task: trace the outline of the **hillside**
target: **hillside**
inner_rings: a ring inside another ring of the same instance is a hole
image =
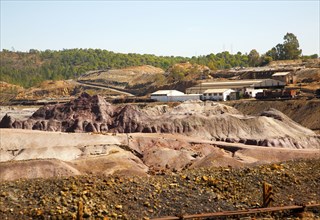
[[[38,85],[43,81],[48,80],[55,80],[74,79],[89,71],[103,71],[113,69],[121,69],[133,66],[138,66],[151,65],[167,71],[173,64],[189,62],[193,64],[197,63],[203,65],[208,66],[212,69],[225,69],[237,66],[248,66],[248,55],[238,53],[233,55],[228,52],[224,52],[216,54],[212,54],[190,58],[177,56],[157,56],[149,54],[139,54],[131,53],[127,54],[117,53],[110,51],[98,49],[71,49],[59,51],[48,50],[40,51],[31,49],[29,52],[15,52],[4,50],[0,52],[1,57],[0,62],[1,81],[3,81],[25,87],[30,87]]]
[[[110,88],[109,92],[101,89],[100,94],[113,95],[119,95],[128,93],[141,96],[148,94],[160,89],[177,89],[181,91],[196,84],[196,80],[212,78],[238,77],[244,72],[260,70],[264,68],[244,68],[249,66],[248,61],[248,55],[244,55],[240,53],[233,55],[225,52],[203,56],[189,58],[168,56],[167,57],[151,55],[129,54],[114,53],[109,51],[96,49],[71,49],[73,50],[53,51],[49,50],[43,51],[30,50],[29,52],[13,52],[5,50],[0,52],[1,58],[0,64],[1,76],[1,80],[10,83],[32,89],[20,95],[19,99],[36,97],[40,98],[45,96],[39,94],[47,94],[45,87],[41,92],[42,83],[48,80],[57,81],[71,79],[93,84],[99,86]],[[297,69],[297,78],[300,86],[307,91],[313,91],[319,87],[319,59],[311,59],[307,60],[295,60],[273,61],[267,66],[264,69],[272,68],[281,70],[281,68],[293,67]],[[75,95],[85,90],[91,94],[97,94],[97,87],[85,88],[88,84],[80,86],[76,84],[75,91],[71,92],[72,88],[67,86],[68,93]],[[60,90],[59,83],[57,83],[57,90]],[[11,99],[14,95],[9,95]]]
[[[160,89],[178,89],[183,92],[189,86],[196,84],[196,80],[200,79],[202,75],[203,77],[208,76],[210,69],[204,65],[192,64],[187,62],[183,63],[175,64],[166,71],[166,72],[160,68],[154,67],[149,65],[128,67],[121,69],[115,69],[104,71],[90,71],[82,75],[78,79],[79,82],[89,83],[92,85],[98,85],[117,89],[131,93],[140,96],[148,94]]]
[[[20,86],[16,85],[15,85],[1,81],[0,82],[0,104],[3,103],[7,103],[11,100],[15,98],[18,94],[24,91],[24,88]]]
[[[297,85],[305,92],[313,93],[316,91],[314,90],[320,89],[320,60],[318,68],[308,68],[302,69],[296,72],[297,80]]]
[[[34,86],[45,80],[58,80],[75,78],[88,71],[96,70],[113,69],[123,68],[132,66],[151,65],[165,69],[169,68],[173,64],[180,62],[184,62],[188,60],[188,58],[180,57],[168,57],[151,55],[129,54],[114,53],[110,51],[97,49],[71,49],[69,50],[55,51],[49,50],[43,51],[31,50],[28,52],[15,52],[4,50],[0,52],[1,60],[0,59],[1,76],[1,80],[7,82],[27,87]]]
[[[21,87],[6,83],[0,84],[0,90],[1,94],[0,105],[7,105],[23,103],[27,101],[34,102],[32,101],[37,101],[41,103],[52,102],[56,102],[68,100],[72,99],[76,96],[78,96],[82,93],[85,92],[91,95],[95,95],[98,94],[110,98],[116,97],[120,97],[124,95],[121,91],[114,90],[103,87],[95,86],[79,83],[73,80],[55,80],[57,81],[49,80],[45,80],[36,86],[25,89]]]
[[[274,66],[280,66],[284,67],[289,66],[305,66],[307,68],[320,68],[320,62],[319,58],[314,58],[316,59],[308,59],[290,60],[280,60],[272,61],[267,65],[271,67]]]
[[[50,80],[52,81],[45,80],[47,81],[44,81],[38,86],[27,89],[26,89],[22,92],[21,92],[14,98],[17,99],[45,99],[43,98],[49,99],[67,97],[71,96],[74,90],[76,85],[73,81],[65,81],[61,80],[55,81]]]
[[[152,86],[156,86],[164,84],[166,81],[164,74],[164,70],[160,68],[155,67],[148,65],[143,66],[137,66],[129,67],[121,69],[115,69],[104,71],[90,71],[80,76],[78,79],[81,82],[91,83],[97,85],[107,86],[118,89],[127,91],[133,93],[139,93],[139,89]]]
[[[230,101],[225,104],[232,106],[242,112],[246,114],[253,115],[258,115],[266,109],[270,108],[274,108],[282,112],[296,122],[308,128],[316,131],[320,131],[320,116],[319,118],[320,110],[320,100],[315,99],[313,100],[297,100],[275,101]]]

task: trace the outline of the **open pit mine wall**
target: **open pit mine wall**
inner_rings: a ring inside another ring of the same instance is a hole
[[[0,123],[0,128],[8,128],[27,129],[47,131],[78,132],[102,132],[125,133],[177,133],[201,137],[206,139],[253,145],[273,147],[296,148],[320,148],[320,138],[312,131],[301,126],[294,122],[279,111],[273,110],[259,116],[247,116],[239,114],[234,114],[235,110],[231,113],[220,111],[210,111],[203,113],[196,111],[188,114],[183,112],[183,106],[187,104],[181,104],[179,111],[173,111],[158,115],[150,115],[133,105],[117,106],[112,105],[99,96],[91,96],[84,94],[78,98],[66,104],[49,105],[39,108],[28,120],[22,121],[16,120],[7,115],[3,117]],[[192,107],[196,109],[198,104],[194,103]],[[218,105],[213,105],[212,109],[220,106]]]

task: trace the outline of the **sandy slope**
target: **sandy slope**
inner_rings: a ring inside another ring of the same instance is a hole
[[[13,129],[0,129],[1,140],[0,159],[0,180],[12,180],[22,178],[46,178],[54,176],[70,176],[84,174],[95,174],[108,175],[112,174],[143,175],[167,171],[179,171],[190,168],[227,166],[238,167],[302,158],[320,158],[320,153],[319,149],[297,149],[271,148],[233,143],[204,140],[200,138],[190,137],[179,134],[147,134],[143,133],[121,134],[84,134],[49,132]]]
[[[296,122],[307,128],[320,131],[320,99],[315,99],[311,100],[303,100],[269,101],[243,101],[245,100],[237,101],[230,101],[225,103],[237,109],[245,114],[254,115],[259,115],[263,111],[272,107],[280,111],[289,117]]]

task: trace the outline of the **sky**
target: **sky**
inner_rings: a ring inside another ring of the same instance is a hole
[[[252,1],[131,1],[54,1],[46,0],[30,1],[26,0],[18,1],[1,0],[1,31],[0,48],[18,51],[29,51],[29,49],[46,50],[59,50],[77,48],[85,48],[104,49],[115,52],[126,53],[153,54],[167,56],[181,56],[188,57],[228,51],[233,54],[238,52],[247,53],[254,49],[263,54],[279,43],[283,43],[283,38],[286,33],[292,33],[298,38],[303,55],[320,54],[320,0],[306,1],[264,1],[260,0]]]

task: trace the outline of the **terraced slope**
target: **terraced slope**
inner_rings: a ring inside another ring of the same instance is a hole
[[[145,90],[145,87],[158,86],[163,84],[165,80],[164,71],[160,68],[153,67],[153,66],[146,65],[144,66],[138,66],[130,67],[122,69],[115,69],[104,71],[90,71],[83,75],[78,78],[78,81],[92,84],[96,85],[107,86],[112,88],[129,92],[135,94],[141,94],[141,89]]]

